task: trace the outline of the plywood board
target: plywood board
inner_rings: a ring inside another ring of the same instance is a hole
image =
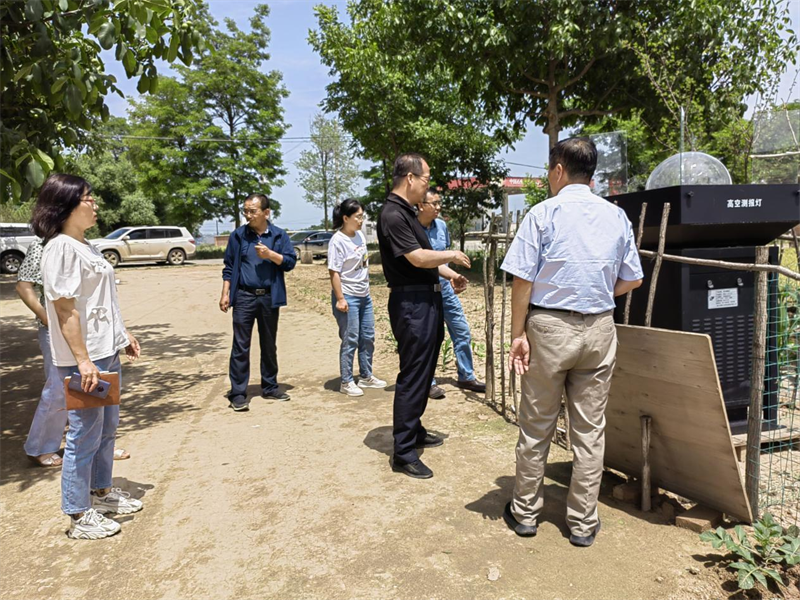
[[[638,477],[641,471],[641,416],[648,415],[652,418],[652,435],[650,455],[652,485],[663,488],[747,522],[752,522],[752,514],[737,464],[718,377],[710,337],[706,335],[634,326],[617,325],[619,345],[606,414],[606,466]]]

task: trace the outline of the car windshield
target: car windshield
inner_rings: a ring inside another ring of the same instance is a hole
[[[297,232],[293,234],[292,235],[290,239],[292,240],[290,241],[302,241],[307,237],[314,232],[304,231],[300,231],[302,232]]]
[[[129,231],[130,231],[130,228],[121,228],[114,231],[106,236],[105,239],[117,239],[119,238]]]

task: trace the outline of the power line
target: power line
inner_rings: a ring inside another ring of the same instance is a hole
[[[547,168],[542,166],[533,165],[508,161],[504,161],[505,163],[510,165],[526,167],[538,169],[542,170],[547,171]]]

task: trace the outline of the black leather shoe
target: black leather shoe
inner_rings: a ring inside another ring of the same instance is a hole
[[[236,398],[231,398],[230,400],[229,407],[238,412],[243,411],[249,411],[249,402],[246,397],[238,397]]]
[[[391,462],[393,471],[405,474],[412,478],[423,479],[433,478],[433,472],[419,459],[410,463],[397,463],[393,457]]]
[[[289,401],[290,397],[288,393],[284,392],[280,392],[279,390],[277,390],[264,394],[262,392],[262,398],[284,402],[285,401]]]
[[[434,399],[441,399],[445,398],[445,392],[442,388],[437,385],[432,385],[429,391],[429,398]]]
[[[485,393],[486,389],[486,384],[476,379],[460,381],[456,382],[456,386],[462,389],[479,393]]]
[[[601,525],[600,521],[598,521],[598,524],[594,531],[591,535],[587,536],[576,536],[571,534],[569,540],[572,545],[579,547],[587,547],[591,546],[594,542],[596,537],[600,531]]]
[[[536,535],[538,530],[538,526],[530,526],[519,523],[513,515],[511,511],[511,502],[506,504],[503,514],[503,517],[508,526],[519,536],[524,537],[532,537]]]
[[[430,448],[440,446],[445,442],[442,438],[430,433],[426,433],[426,435],[423,440],[417,442],[415,448]]]

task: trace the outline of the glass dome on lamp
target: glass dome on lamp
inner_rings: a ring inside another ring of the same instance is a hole
[[[700,152],[684,152],[686,153],[673,155],[658,165],[651,174],[646,183],[646,190],[682,185],[730,185],[732,181],[729,171],[719,160],[707,154]]]

